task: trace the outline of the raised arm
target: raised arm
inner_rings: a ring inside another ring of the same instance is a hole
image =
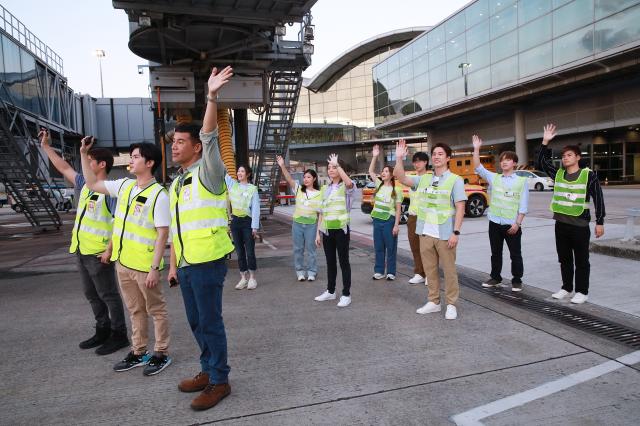
[[[373,148],[372,153],[372,159],[369,168],[368,172],[371,179],[374,184],[377,180],[376,172],[375,169],[376,165],[380,151],[380,147],[376,144]]]
[[[295,181],[292,177],[285,164],[284,158],[278,155],[279,156],[276,156],[276,160],[282,171],[284,177],[291,189],[294,190],[296,185]]]
[[[55,168],[63,175],[66,180],[70,182],[75,186],[75,184],[77,173],[50,145],[50,138],[48,130],[42,129],[38,134],[42,148]]]
[[[482,139],[477,135],[473,135],[472,138],[472,142],[474,150],[473,151],[473,165],[474,169],[478,168],[481,164],[480,155],[480,148],[482,145]]]
[[[548,124],[544,126],[543,140],[542,143],[543,146],[540,150],[538,157],[538,167],[542,169],[546,173],[554,180],[557,172],[557,168],[553,164],[551,158],[550,151],[547,147],[549,143],[557,134],[556,130],[556,126],[553,124]]]
[[[80,150],[83,175],[85,179],[85,183],[90,190],[104,194],[109,195],[109,193],[105,185],[103,180],[99,180],[90,167],[90,161],[88,157],[88,152],[94,144],[94,138],[89,136],[82,138]]]
[[[216,102],[217,94],[220,88],[229,81],[233,74],[233,70],[230,66],[226,66],[222,71],[218,72],[217,68],[214,67],[208,80],[208,84],[207,105],[203,121],[202,132],[207,133],[211,132],[217,128],[217,104]]]
[[[338,161],[338,155],[334,153],[329,156],[329,163],[332,164],[336,167],[339,174],[346,187],[350,189],[353,188],[353,182],[340,165]]]
[[[404,139],[400,139],[396,146],[396,163],[394,168],[393,173],[396,179],[401,183],[413,189],[414,183],[412,179],[406,175],[404,168],[404,159],[407,154],[407,150],[406,143]]]

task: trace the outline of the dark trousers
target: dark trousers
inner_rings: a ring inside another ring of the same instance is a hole
[[[489,220],[489,237],[491,249],[491,272],[490,277],[496,280],[502,281],[501,273],[502,267],[504,242],[506,241],[510,254],[511,264],[512,281],[518,283],[522,281],[523,271],[523,260],[521,252],[521,242],[522,232],[520,228],[515,235],[510,235],[506,232],[510,229],[511,225],[501,225]]]
[[[257,265],[255,253],[255,241],[252,234],[251,221],[251,216],[242,217],[232,216],[231,227],[232,236],[238,259],[238,264],[240,272],[246,272],[247,270],[254,271],[257,269]]]
[[[575,291],[587,295],[589,287],[589,277],[590,273],[589,252],[590,228],[586,227],[572,225],[557,221],[555,222],[555,236],[558,259],[561,269],[562,280],[563,284],[561,288],[571,293],[574,289],[573,283],[574,275],[574,264],[575,266]]]
[[[81,275],[84,295],[89,302],[95,318],[97,328],[110,328],[114,331],[126,334],[126,327],[123,304],[118,288],[115,272],[115,268],[113,263],[105,264],[101,263],[99,258],[94,255],[85,255],[77,254],[77,263]]]
[[[336,252],[342,273],[343,288],[342,293],[345,297],[350,295],[351,279],[351,270],[349,260],[349,248],[350,232],[348,228],[347,233],[340,229],[328,230],[328,235],[323,233],[323,246],[326,258],[327,268],[327,280],[328,284],[327,288],[330,293],[335,293],[337,273],[337,265]]]
[[[227,383],[230,368],[227,364],[227,339],[222,314],[222,299],[224,279],[227,271],[227,266],[224,258],[216,261],[183,267],[178,269],[178,279],[183,298],[188,322],[201,351],[200,357],[201,369],[208,374],[210,383],[216,384]]]

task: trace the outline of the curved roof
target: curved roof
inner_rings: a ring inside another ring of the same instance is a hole
[[[432,27],[410,27],[387,32],[370,38],[352,47],[338,56],[313,77],[310,79],[305,79],[303,85],[308,89],[314,92],[325,91],[354,66],[364,61],[389,48],[394,48],[399,47],[405,44],[431,28]]]

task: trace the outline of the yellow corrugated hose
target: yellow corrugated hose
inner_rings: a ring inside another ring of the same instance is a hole
[[[235,154],[234,154],[232,142],[232,132],[229,111],[228,109],[218,109],[217,114],[217,119],[219,139],[219,146],[222,159],[226,167],[228,173],[232,178],[237,179],[236,172]]]

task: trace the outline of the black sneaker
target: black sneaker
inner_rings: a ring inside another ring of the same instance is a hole
[[[110,327],[104,328],[96,327],[96,331],[94,335],[88,339],[83,341],[78,345],[82,349],[88,349],[97,347],[103,344],[111,335],[111,331]]]
[[[145,365],[149,362],[150,356],[146,351],[144,354],[139,355],[135,355],[133,352],[129,352],[127,356],[121,361],[114,366],[114,370],[118,372],[127,371],[136,367]]]
[[[114,331],[111,335],[108,340],[95,350],[96,355],[105,355],[113,353],[117,351],[130,345],[126,332],[118,332]]]
[[[518,292],[522,291],[522,285],[523,287],[522,281],[516,281],[512,280],[512,291],[514,292]]]
[[[148,376],[155,375],[159,373],[171,364],[172,360],[169,356],[165,355],[158,355],[154,354],[150,359],[148,363],[143,370],[143,375]]]
[[[498,280],[491,278],[491,279],[487,281],[482,283],[482,287],[487,288],[491,288],[500,287],[502,280]]]

